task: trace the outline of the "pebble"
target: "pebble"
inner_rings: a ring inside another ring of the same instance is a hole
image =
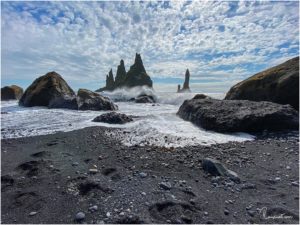
[[[158,185],[165,190],[170,190],[172,186],[170,182],[162,182]]]
[[[37,214],[37,212],[33,211],[29,213],[29,216],[33,216]]]
[[[208,212],[204,212],[204,215],[207,216],[208,214]]]
[[[225,209],[224,212],[225,215],[229,215],[229,210]]]
[[[78,212],[75,217],[76,220],[79,221],[86,219],[85,218],[85,213],[81,212]]]
[[[146,193],[145,192],[141,192],[141,195],[146,196]]]
[[[98,206],[96,205],[93,206],[88,209],[93,212],[98,210]]]
[[[299,183],[296,181],[292,182],[291,183],[292,186],[296,186],[299,187]]]
[[[72,166],[78,166],[80,164],[78,162],[74,162],[73,161]]]
[[[124,216],[126,214],[124,212],[120,212],[119,214],[120,216]]]
[[[98,172],[98,169],[89,169],[89,173],[94,174]]]
[[[107,212],[106,215],[108,217],[112,216],[111,215],[110,212]]]
[[[286,166],[286,169],[289,170],[292,168],[290,166]]]
[[[140,171],[139,175],[142,179],[143,178],[147,177],[147,173],[141,172]]]
[[[253,210],[248,210],[247,212],[252,218],[255,214],[255,211]]]
[[[277,177],[273,180],[277,181],[281,181],[281,178],[279,177]]]

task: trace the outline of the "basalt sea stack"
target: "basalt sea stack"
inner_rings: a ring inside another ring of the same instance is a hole
[[[299,110],[299,57],[296,57],[281,64],[256,74],[241,82],[232,87],[226,95],[225,99],[230,100],[241,100],[264,101],[268,101],[275,102],[281,104],[289,104],[293,106],[296,110]]]
[[[120,61],[120,65],[118,66],[117,73],[115,78],[115,80],[111,69],[109,73],[109,74],[106,78],[106,86],[95,91],[111,91],[118,88],[130,88],[140,86],[146,86],[150,88],[152,88],[153,83],[150,77],[147,73],[144,67],[140,54],[136,54],[135,61],[133,65],[132,65],[127,73],[126,72],[123,60]]]
[[[181,92],[190,92],[189,82],[190,78],[190,73],[188,69],[187,68],[185,75],[185,80],[183,86],[183,88],[181,89],[179,84],[178,87],[177,91],[178,93]]]
[[[9,100],[17,100],[21,98],[23,93],[23,89],[20,87],[16,85],[12,85],[10,86],[6,86],[2,88],[1,89],[1,99],[2,101]]]

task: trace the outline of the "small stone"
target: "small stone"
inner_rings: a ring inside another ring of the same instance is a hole
[[[98,206],[96,205],[95,205],[91,207],[90,206],[89,211],[92,211],[93,212],[98,210]]]
[[[29,216],[33,216],[37,214],[37,212],[33,211],[29,213]]]
[[[252,217],[254,217],[255,213],[255,211],[253,210],[248,210],[247,213]]]
[[[140,171],[139,175],[142,179],[143,178],[147,177],[147,173],[141,172]]]
[[[124,212],[120,212],[119,214],[120,216],[124,216],[126,214]]]
[[[299,183],[296,181],[292,182],[291,183],[292,186],[296,186],[299,187]]]
[[[224,212],[225,215],[229,215],[229,210],[225,209]]]
[[[205,211],[204,214],[206,217],[208,214],[208,212]]]
[[[145,192],[141,192],[141,195],[146,196],[146,193]]]
[[[170,182],[162,182],[158,185],[165,190],[170,190],[172,186]]]
[[[286,166],[286,169],[289,170],[292,168],[290,166]]]
[[[281,181],[281,178],[279,177],[277,177],[273,180],[277,181]]]
[[[78,162],[74,162],[73,161],[72,166],[78,166],[80,164]]]
[[[111,215],[110,212],[107,212],[106,215],[108,217],[112,216]]]
[[[75,217],[75,218],[77,221],[81,221],[85,219],[85,213],[81,212],[78,212]]]
[[[98,169],[89,169],[89,173],[94,174],[96,174],[98,171]]]

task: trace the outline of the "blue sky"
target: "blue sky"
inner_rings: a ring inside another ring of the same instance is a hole
[[[186,68],[189,68],[191,75],[191,89],[198,92],[226,92],[234,84],[257,72],[274,65],[278,64],[299,54],[299,1],[270,2],[266,1],[198,1],[188,2],[182,1],[160,2],[149,1],[139,2],[32,2],[5,2],[1,1],[1,36],[2,40],[1,53],[2,58],[1,67],[1,76],[2,86],[16,84],[26,88],[37,77],[51,71],[59,72],[75,90],[81,87],[94,90],[104,85],[106,75],[111,67],[115,75],[120,59],[124,59],[126,70],[132,65],[136,51],[141,54],[146,70],[153,80],[155,89],[176,91],[178,83],[182,84]]]

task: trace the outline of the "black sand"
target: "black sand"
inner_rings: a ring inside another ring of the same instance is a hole
[[[274,135],[260,135],[258,139],[250,142],[220,144],[207,147],[203,146],[170,149],[155,147],[126,147],[111,138],[105,136],[104,131],[108,128],[93,127],[70,132],[26,138],[2,140],[1,177],[2,184],[1,197],[2,223],[76,223],[75,218],[76,213],[85,212],[83,223],[299,223],[299,178],[298,133],[285,133]],[[211,157],[219,160],[230,169],[238,173],[242,183],[235,183],[226,178],[215,178],[208,175],[201,169],[201,158]],[[89,211],[90,207],[95,205],[99,208],[93,212]],[[88,173],[91,168],[98,169],[97,173]],[[171,188],[167,188],[170,182]]]

